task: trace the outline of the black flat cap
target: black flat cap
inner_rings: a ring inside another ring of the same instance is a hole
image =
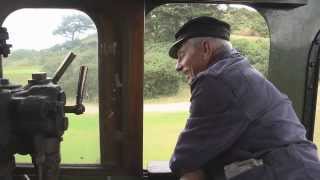
[[[184,24],[177,32],[175,36],[176,41],[175,42],[171,47],[169,51],[169,56],[173,58],[177,58],[177,52],[184,42],[189,39],[195,37],[214,37],[223,39],[228,40],[230,39],[230,25],[227,23],[214,18],[205,16],[201,16],[193,19]]]

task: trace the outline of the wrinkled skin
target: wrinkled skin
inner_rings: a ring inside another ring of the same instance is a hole
[[[203,40],[199,42],[193,42],[194,38],[186,41],[181,47],[178,51],[177,54],[178,58],[177,59],[176,70],[181,72],[185,74],[187,78],[189,84],[190,84],[192,80],[198,73],[207,69],[211,61],[211,57],[213,50],[212,46],[211,46],[210,42]]]

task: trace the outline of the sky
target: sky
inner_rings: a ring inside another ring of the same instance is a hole
[[[33,49],[37,50],[44,49],[48,48],[65,41],[63,37],[51,34],[58,27],[62,20],[63,16],[66,16],[74,14],[85,14],[80,11],[74,10],[52,9],[21,9],[10,14],[3,23],[3,27],[7,28],[9,34],[9,38],[8,43],[13,45],[12,50],[21,49]]]

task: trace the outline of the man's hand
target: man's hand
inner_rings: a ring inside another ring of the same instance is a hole
[[[200,169],[198,170],[197,170],[183,174],[180,178],[180,180],[205,180],[205,176],[204,172]]]

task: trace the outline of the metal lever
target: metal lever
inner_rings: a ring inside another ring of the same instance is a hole
[[[85,108],[83,104],[82,103],[84,96],[86,87],[87,75],[88,71],[88,67],[86,66],[80,66],[79,78],[78,85],[76,100],[76,105],[72,106],[65,106],[64,109],[65,113],[73,113],[78,115],[82,114],[85,110]]]
[[[3,76],[3,71],[2,60],[2,56],[7,58],[10,53],[10,47],[11,49],[12,45],[6,43],[6,39],[7,40],[9,39],[9,35],[6,28],[2,27],[0,27],[0,77],[2,80]]]
[[[86,85],[87,78],[88,68],[87,66],[80,66],[79,78],[77,94],[76,100],[76,104],[82,104],[83,98],[85,93]]]
[[[60,79],[65,72],[66,70],[73,61],[74,60],[76,56],[73,52],[69,52],[69,53],[64,60],[60,65],[57,70],[54,74],[52,81],[55,84],[57,84]]]
[[[9,35],[6,28],[2,27],[0,27],[0,55],[3,55],[3,57],[8,57],[8,56],[10,53],[10,48],[13,46],[11,45],[6,43],[6,39],[7,40],[9,39]]]

